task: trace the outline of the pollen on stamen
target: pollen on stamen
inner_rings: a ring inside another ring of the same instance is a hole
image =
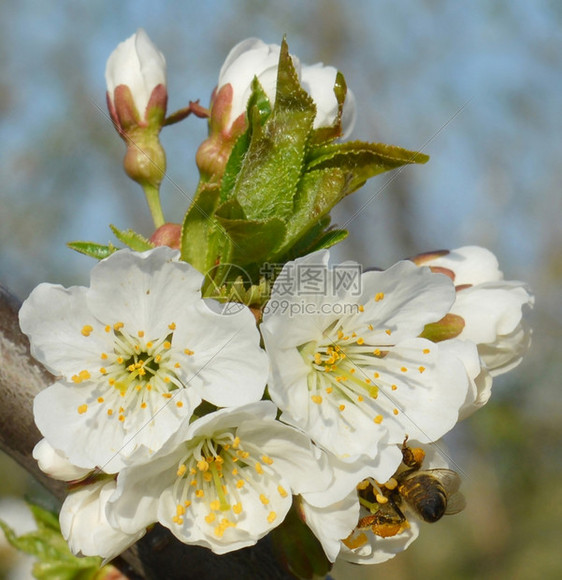
[[[345,407],[345,405],[344,404],[340,404],[339,406],[339,410],[342,411],[344,411]]]
[[[380,374],[378,372],[374,372],[373,377],[374,375],[375,380],[376,379],[380,378]]]
[[[107,360],[108,356],[104,351],[103,353],[102,351],[100,359],[101,358],[103,360]]]
[[[381,494],[377,493],[375,497],[377,503],[380,504],[385,504],[388,502],[388,498],[384,496]]]
[[[360,337],[357,340],[357,344],[359,345],[363,345],[365,342],[364,338]]]
[[[104,367],[100,367],[99,372],[103,375],[107,374],[107,369]]]
[[[187,468],[185,464],[181,464],[176,473],[178,477],[183,477],[187,471]]]
[[[374,298],[375,301],[378,302],[384,299],[384,295],[385,296],[383,292],[380,292],[376,294]]]
[[[263,505],[267,505],[269,504],[269,500],[264,494],[260,494],[259,498],[260,500]]]
[[[245,481],[242,479],[241,479],[236,482],[236,486],[239,490],[241,488],[245,485]]]
[[[147,407],[147,403],[143,401],[140,406],[142,409],[146,409]]]
[[[358,311],[362,313],[363,311],[364,313],[364,306],[362,305],[358,305]]]
[[[102,397],[98,397],[97,402],[101,404],[102,403],[104,402],[104,398]]]
[[[107,411],[107,415],[109,416],[113,415],[113,409],[108,409]]]
[[[183,407],[183,403],[182,401],[178,401],[177,403],[176,401],[176,405],[178,408],[182,408]]]
[[[163,392],[162,397],[169,399],[173,398],[171,393],[164,393]]]
[[[264,463],[268,465],[272,465],[274,462],[272,458],[266,455],[262,455],[261,459]]]
[[[359,402],[363,402],[364,400],[363,396],[359,395],[357,398],[358,403]]]
[[[378,357],[379,356],[381,355],[381,350],[377,348],[375,350],[374,348],[373,354]]]
[[[122,413],[121,415],[119,415],[118,419],[120,422],[124,422],[125,421],[125,417]]]
[[[176,324],[173,322],[171,322],[168,326],[169,329],[173,331],[176,329]]]
[[[199,470],[204,472],[208,470],[209,468],[209,463],[204,459],[202,459],[197,462],[197,467]]]
[[[277,517],[277,516],[276,512],[272,511],[273,512],[270,512],[267,518],[268,523],[273,523]]]
[[[184,353],[189,356],[193,355],[194,353],[195,352],[187,348],[185,350],[184,348]]]
[[[389,337],[392,333],[391,329],[386,329],[385,332]]]
[[[118,322],[113,325],[114,330],[117,331],[121,330],[124,327],[124,323],[122,322]]]
[[[204,491],[201,489],[197,489],[195,492],[196,497],[199,498],[203,498],[204,496]]]
[[[404,367],[404,366],[400,368],[400,371],[404,373],[408,371],[407,367]]]
[[[146,348],[148,349],[152,348],[153,344],[153,342],[152,341],[148,341],[146,344]]]
[[[279,494],[282,498],[286,498],[288,494],[288,493],[280,484],[277,489]]]
[[[179,362],[177,362],[174,364],[174,368],[180,368],[181,366]]]
[[[383,420],[383,416],[379,414],[380,415],[375,416],[373,420],[376,424],[381,424]]]
[[[163,344],[164,349],[170,349],[171,347],[171,342],[169,341],[165,341]]]
[[[327,387],[325,390],[325,391],[327,394],[331,394],[333,391],[333,387]]]
[[[84,325],[81,330],[81,334],[86,337],[88,337],[93,331],[94,330],[92,326],[90,325]]]
[[[317,404],[321,404],[323,399],[322,398],[320,395],[312,395],[311,398],[312,401]]]
[[[146,333],[142,330],[139,330],[137,334],[139,338],[143,338],[145,334]]]
[[[397,390],[398,386],[397,388],[397,385],[393,384],[392,383],[391,388],[393,391]]]
[[[242,511],[242,504],[240,501],[232,506],[232,510],[235,514],[239,515]]]
[[[88,409],[88,405],[86,404],[81,404],[77,409],[77,410],[79,414],[83,414],[86,413],[87,409]]]
[[[368,327],[369,330],[372,331],[374,330],[374,326],[371,324],[369,324]]]
[[[106,325],[104,329],[106,333],[109,333],[111,331],[111,327],[110,325]]]
[[[428,348],[426,348],[422,350],[423,354],[428,354],[430,353],[430,349]]]
[[[393,414],[396,415],[400,414],[399,413],[399,410],[396,408],[393,409]]]
[[[420,373],[422,373],[427,369],[423,366],[420,366],[418,369]]]
[[[214,522],[216,519],[216,514],[213,512],[212,512],[206,516],[205,517],[205,521],[210,524]]]

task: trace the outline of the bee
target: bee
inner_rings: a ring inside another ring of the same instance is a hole
[[[409,528],[409,523],[402,510],[405,504],[417,517],[426,522],[434,523],[444,516],[460,512],[465,506],[464,496],[458,491],[461,483],[459,475],[453,470],[442,468],[423,470],[421,469],[426,453],[420,448],[407,447],[407,437],[402,445],[403,465],[393,477],[383,485],[374,485],[366,479],[359,487],[359,496],[361,504],[369,509],[371,513],[359,519],[357,530],[369,530],[381,537],[393,537]]]

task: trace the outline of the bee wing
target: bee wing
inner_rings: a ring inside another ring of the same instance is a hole
[[[454,496],[458,491],[462,481],[458,473],[450,469],[439,468],[435,469],[426,470],[423,472],[429,474],[438,480],[444,488],[448,496]]]
[[[466,501],[464,495],[458,491],[461,484],[461,479],[457,472],[449,469],[433,469],[426,471],[441,482],[444,488],[448,497],[447,503],[447,507],[445,511],[446,516],[458,513],[466,507]]]
[[[464,496],[461,492],[457,492],[448,497],[447,506],[445,511],[445,515],[452,515],[458,513],[463,510],[466,506],[466,500]]]

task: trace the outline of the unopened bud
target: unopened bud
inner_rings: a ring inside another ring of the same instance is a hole
[[[155,246],[167,246],[173,249],[180,249],[181,237],[181,231],[182,227],[180,224],[166,223],[158,228],[151,237],[150,240]]]

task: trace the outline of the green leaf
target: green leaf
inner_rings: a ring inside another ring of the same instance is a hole
[[[216,261],[229,254],[231,241],[224,229],[216,220],[215,214],[219,201],[220,192],[218,184],[207,184],[200,189],[184,219],[181,237],[181,258],[192,265],[203,273],[215,265]]]
[[[339,200],[346,185],[345,176],[343,172],[337,168],[329,168],[321,170],[317,170],[306,173],[299,184],[298,192],[295,198],[293,214],[290,218],[287,225],[287,235],[284,243],[278,252],[282,254],[288,252],[292,246],[312,229],[315,228],[316,224],[325,217]]]
[[[123,231],[117,229],[114,225],[110,224],[110,227],[115,236],[123,243],[136,252],[142,252],[154,248],[154,244],[139,234],[130,229]]]
[[[68,242],[67,247],[85,255],[92,257],[99,260],[106,258],[119,249],[112,244],[104,245],[92,242],[75,241],[73,242]]]
[[[338,144],[325,145],[311,149],[307,161],[306,171],[333,168],[337,168],[344,172],[346,185],[341,193],[341,197],[348,195],[358,189],[371,177],[407,164],[425,163],[430,159],[427,155],[417,152],[407,150],[400,147],[381,144],[355,141]]]
[[[340,229],[333,229],[325,232],[318,238],[314,242],[308,249],[307,253],[309,253],[323,249],[327,249],[346,239],[350,233],[346,230]]]
[[[229,259],[232,263],[242,266],[265,261],[281,243],[285,237],[286,229],[284,224],[278,217],[265,220],[226,219],[217,214],[217,218],[228,234],[232,242],[232,249]]]
[[[71,553],[66,542],[61,534],[57,516],[49,511],[32,504],[28,504],[34,516],[38,529],[20,536],[16,535],[6,523],[0,520],[0,527],[3,531],[8,542],[17,549],[33,556],[39,560],[34,564],[33,571],[34,577],[40,580],[93,580],[98,574],[100,570],[102,559],[98,557],[77,558]]]
[[[316,108],[312,100],[300,85],[285,41],[283,41],[279,62],[276,98],[273,110],[263,125],[255,120],[262,117],[254,112],[250,112],[249,121],[251,128],[251,137],[234,185],[230,190],[229,196],[236,198],[249,220],[262,220],[275,217],[285,220],[291,215],[293,207],[293,199],[301,174],[308,140],[316,112]]]

